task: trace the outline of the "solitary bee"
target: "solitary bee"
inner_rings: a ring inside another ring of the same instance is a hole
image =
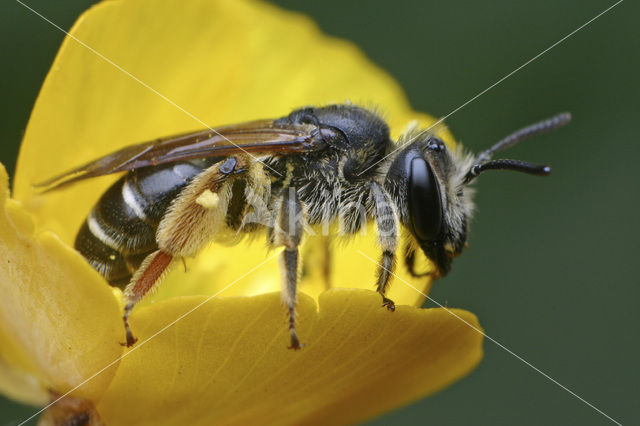
[[[411,239],[404,257],[411,275],[420,276],[414,266],[415,252],[420,249],[436,268],[429,273],[439,278],[449,272],[452,259],[460,254],[466,242],[469,220],[473,205],[468,184],[485,170],[512,170],[537,175],[548,175],[550,167],[514,160],[490,160],[493,154],[528,137],[560,127],[571,119],[567,112],[516,131],[475,158],[458,148],[451,150],[433,132],[412,130],[395,143],[384,120],[372,111],[350,104],[299,108],[283,118],[250,122],[175,136],[130,146],[39,184],[48,190],[59,188],[80,180],[120,172],[127,172],[108,189],[93,208],[77,234],[75,247],[110,284],[125,288],[124,322],[127,347],[137,342],[127,321],[136,303],[160,280],[167,269],[177,259],[194,255],[208,243],[264,230],[270,247],[282,247],[282,296],[289,313],[290,348],[299,349],[301,345],[295,330],[295,316],[299,246],[309,226],[337,223],[344,234],[352,236],[373,220],[377,226],[379,246],[382,252],[376,287],[386,308],[394,310],[394,302],[384,296],[394,266],[401,227]]]

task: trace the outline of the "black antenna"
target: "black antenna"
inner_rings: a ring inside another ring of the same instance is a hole
[[[488,149],[480,153],[473,165],[465,177],[465,184],[468,183],[485,170],[510,170],[522,172],[535,175],[548,175],[550,172],[550,167],[516,160],[509,160],[505,159],[489,161],[495,152],[503,150],[512,146],[528,138],[556,129],[565,125],[571,120],[571,114],[566,112],[525,127],[510,134]]]
[[[472,169],[472,174],[477,175],[486,170],[512,170],[526,173],[534,175],[540,175],[542,176],[550,174],[551,170],[549,166],[539,165],[518,160],[504,159],[492,160],[479,165],[475,165]]]

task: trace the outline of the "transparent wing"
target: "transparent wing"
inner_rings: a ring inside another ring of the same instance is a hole
[[[262,155],[267,154],[284,155],[322,149],[324,143],[317,127],[308,125],[274,125],[273,120],[261,120],[222,127],[214,130],[208,129],[164,138],[129,146],[35,185],[46,192],[66,186],[77,181],[99,176],[179,161],[217,156],[226,156],[241,152],[253,155]]]

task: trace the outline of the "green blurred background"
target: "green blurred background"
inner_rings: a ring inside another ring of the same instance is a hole
[[[478,210],[470,236],[471,248],[455,263],[451,275],[436,284],[431,297],[445,305],[465,308],[477,314],[488,335],[622,424],[640,423],[640,342],[640,281],[637,269],[640,236],[638,174],[640,143],[635,125],[640,115],[640,87],[638,80],[640,41],[637,6],[627,0],[446,120],[457,138],[477,152],[516,128],[561,111],[571,111],[574,119],[569,127],[512,149],[507,156],[553,165],[552,177],[541,179],[513,173],[489,173],[478,180]],[[400,80],[415,108],[442,117],[614,3],[610,1],[467,2],[353,1],[300,2],[280,0],[277,4],[310,14],[327,33],[354,41],[376,62]],[[370,424],[494,425],[499,424],[607,424],[611,421],[487,339],[482,365],[465,379],[434,396],[377,419]],[[0,160],[13,172],[19,144],[38,90],[64,35],[15,1],[5,0],[0,5],[1,94],[0,127]],[[30,0],[26,3],[65,29],[94,1],[90,0]],[[1,399],[0,424],[17,424],[36,410]]]

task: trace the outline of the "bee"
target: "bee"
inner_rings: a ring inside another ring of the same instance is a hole
[[[114,173],[125,173],[101,197],[80,228],[74,246],[110,284],[124,288],[125,305],[123,317],[127,347],[137,342],[127,321],[135,304],[160,281],[163,275],[178,259],[195,255],[209,242],[232,241],[238,237],[264,231],[269,247],[281,247],[282,298],[288,310],[290,349],[302,348],[295,328],[299,246],[309,227],[339,223],[341,234],[354,235],[371,221],[376,223],[381,254],[375,287],[382,298],[382,305],[393,312],[395,305],[385,295],[396,260],[396,253],[401,232],[410,239],[404,258],[408,271],[415,276],[426,275],[415,270],[415,252],[422,251],[435,267],[430,273],[436,278],[447,275],[453,258],[459,255],[466,244],[469,222],[473,207],[471,183],[479,174],[489,170],[510,170],[537,175],[549,175],[550,167],[509,159],[492,160],[493,154],[524,139],[559,127],[569,122],[570,114],[564,113],[518,130],[475,157],[460,148],[450,149],[433,132],[412,130],[395,142],[391,139],[388,125],[377,113],[349,103],[319,107],[303,107],[279,119],[253,121],[169,137],[126,147],[40,184],[45,191],[62,188],[77,181]]]

